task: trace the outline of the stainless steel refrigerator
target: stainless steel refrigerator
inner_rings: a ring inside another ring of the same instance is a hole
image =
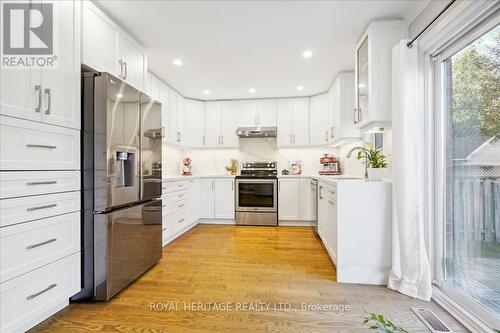
[[[162,222],[161,177],[162,144],[161,105],[147,96],[109,73],[90,72],[82,74],[82,237],[82,291],[73,297],[72,300],[87,299],[105,301],[110,299],[156,263],[162,256]]]

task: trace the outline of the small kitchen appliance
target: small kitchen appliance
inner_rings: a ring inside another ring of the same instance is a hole
[[[236,185],[235,215],[237,225],[260,225],[277,226],[278,222],[277,195],[277,161],[260,161],[258,162],[242,162],[241,167],[241,175],[237,176],[235,181]]]
[[[341,173],[341,168],[340,163],[335,156],[329,154],[325,154],[320,158],[320,162],[323,166],[323,170],[320,170],[319,173],[321,175],[340,175]]]
[[[191,168],[192,159],[188,157],[187,157],[183,159],[183,165],[182,176],[190,176],[192,175]]]

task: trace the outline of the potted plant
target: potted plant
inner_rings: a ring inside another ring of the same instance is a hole
[[[392,322],[384,317],[383,315],[379,314],[371,314],[365,316],[363,323],[364,324],[369,326],[369,329],[379,332],[384,333],[394,333],[398,332],[403,333],[408,333],[408,331],[401,327],[396,325]]]
[[[371,181],[381,181],[383,178],[387,169],[388,164],[386,160],[386,156],[381,153],[380,148],[374,149],[373,145],[369,143],[365,143],[363,149],[359,149],[357,155],[358,160],[365,158],[365,161],[367,169],[368,179]]]

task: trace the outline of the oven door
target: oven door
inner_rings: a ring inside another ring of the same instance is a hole
[[[236,184],[237,188],[236,193],[236,212],[277,212],[277,179],[236,179]]]

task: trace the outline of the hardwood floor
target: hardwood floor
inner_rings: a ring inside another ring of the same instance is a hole
[[[82,332],[86,331],[107,332],[250,332],[359,332],[369,331],[362,325],[363,316],[370,312],[381,313],[403,326],[410,332],[429,332],[410,310],[410,306],[426,306],[431,308],[453,329],[458,332],[467,331],[435,304],[415,300],[389,290],[385,287],[341,284],[335,283],[335,269],[313,229],[308,227],[244,227],[213,225],[198,225],[186,234],[164,248],[163,260],[108,303],[74,303],[34,328],[32,332]],[[342,311],[335,306],[350,307]],[[310,308],[302,309],[304,303]],[[325,305],[325,310],[317,308]]]

